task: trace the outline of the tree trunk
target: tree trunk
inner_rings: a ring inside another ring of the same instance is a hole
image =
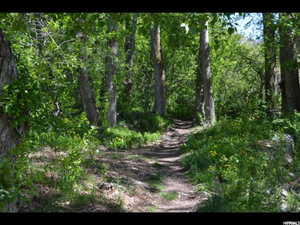
[[[112,36],[112,38],[108,40],[108,54],[106,59],[107,63],[106,68],[106,74],[108,91],[109,107],[108,114],[109,126],[112,127],[116,126],[117,122],[117,100],[115,82],[114,80],[116,75],[117,69],[118,46],[118,42],[116,38]],[[118,30],[117,25],[115,21],[114,22],[112,18],[108,18],[108,25],[109,31],[110,33],[115,32]]]
[[[72,86],[74,81],[78,83],[75,84],[77,84],[73,91],[72,90],[72,94],[71,94],[75,101],[73,105],[71,107],[74,112],[72,111],[71,115],[74,116],[80,115],[83,111],[84,113],[84,108],[82,102],[82,100],[80,92],[80,85],[79,78],[76,77],[76,81],[74,78],[75,78],[72,72],[67,70],[65,71],[67,80],[70,86]]]
[[[200,62],[201,60],[201,48],[199,48],[198,62],[197,69],[196,86],[196,102],[195,106],[197,115],[197,120],[199,120],[198,123],[199,121],[204,119],[205,112],[204,109],[204,85],[203,78],[201,75],[201,70],[202,70]],[[198,118],[199,115],[202,118]],[[201,37],[201,34],[200,35]]]
[[[12,124],[14,118],[4,113],[0,107],[0,159],[7,155],[8,152],[19,144],[22,136],[25,132],[25,125],[23,124],[17,125],[19,126],[15,128]],[[14,80],[18,79],[17,69],[16,62],[9,45],[8,41],[5,40],[4,33],[0,29],[0,97],[3,90],[2,90],[5,85],[11,84]],[[6,206],[4,210],[9,212],[13,212],[17,211],[16,202],[12,202]],[[14,156],[13,155],[11,161],[15,161]],[[10,168],[14,172],[14,168]],[[14,165],[14,163],[11,164]]]
[[[130,99],[132,87],[132,85],[133,63],[135,47],[135,40],[137,24],[137,14],[134,14],[131,21],[126,23],[126,30],[130,30],[130,34],[127,35],[125,39],[125,47],[124,45],[126,56],[126,62],[125,60],[126,66],[126,75],[127,75],[124,83],[125,87],[124,90],[124,95],[128,102],[129,105],[130,103]]]
[[[296,111],[299,112],[300,110],[300,94],[299,79],[297,61],[297,55],[296,44],[293,30],[291,26],[286,26],[284,20],[287,19],[288,15],[280,14],[280,20],[281,22],[279,31],[280,33],[280,65],[281,75],[282,83],[281,81],[282,93],[282,107],[283,113],[292,113]]]
[[[155,95],[154,108],[154,112],[164,116],[165,113],[166,104],[165,89],[165,72],[163,59],[162,54],[162,50],[160,33],[160,29],[159,25],[155,24],[151,32],[151,45],[152,59],[154,68],[155,86]]]
[[[275,106],[275,98],[274,100],[275,92],[275,84],[274,86],[275,78],[276,54],[275,36],[274,17],[272,13],[263,13],[263,18],[264,30],[263,28],[264,36],[264,44],[265,50],[264,48],[265,58],[265,74],[264,78],[265,90],[265,99],[267,106],[267,113],[269,117],[272,117],[272,112]]]
[[[209,42],[208,27],[208,23],[206,20],[203,24],[203,27],[200,33],[200,42],[198,66],[197,88],[196,103],[196,110],[201,116],[204,120],[204,124],[210,125],[214,124],[216,120],[214,102],[212,91],[212,77],[210,63],[210,53]]]
[[[18,78],[16,64],[15,60],[10,48],[9,43],[5,40],[3,32],[0,29],[0,97],[2,92],[2,88],[6,85],[10,84]],[[0,156],[5,155],[10,149],[14,148],[19,141],[18,133],[16,129],[12,126],[11,122],[11,118],[5,113],[1,112],[0,117]]]
[[[97,110],[95,96],[92,88],[90,84],[90,82],[91,78],[89,77],[87,69],[84,67],[80,68],[79,69],[79,73],[78,78],[79,84],[79,88],[81,99],[83,106],[83,108],[87,115],[87,117],[91,125],[98,126],[100,125],[99,116],[99,114]],[[83,61],[87,60],[88,56],[86,52],[85,45],[84,47],[87,37],[85,34],[79,32],[77,35],[81,40],[83,44],[81,55],[81,60]]]
[[[99,115],[96,107],[96,103],[94,94],[91,87],[89,83],[89,77],[86,72],[87,71],[81,70],[79,76],[79,82],[80,94],[84,110],[86,112],[87,116],[88,119],[91,125],[98,126],[99,124]]]

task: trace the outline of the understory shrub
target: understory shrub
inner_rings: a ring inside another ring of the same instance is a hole
[[[183,150],[190,153],[183,160],[183,165],[189,169],[188,173],[192,181],[199,185],[213,196],[200,210],[223,211],[234,211],[238,212],[253,211],[278,211],[280,206],[280,195],[279,191],[282,184],[288,182],[290,178],[287,175],[293,168],[288,168],[284,161],[283,151],[279,149],[275,149],[274,159],[270,160],[269,153],[263,150],[257,145],[257,141],[262,140],[270,140],[275,134],[283,134],[283,130],[274,128],[273,124],[266,120],[251,120],[239,118],[232,120],[224,120],[219,122],[213,127],[201,132],[190,136],[187,143],[183,146]],[[216,202],[212,202],[212,199],[217,199],[220,205],[217,207]]]
[[[160,133],[158,132],[153,133],[147,132],[142,133],[132,130],[129,129],[125,127],[117,127],[113,128],[108,128],[105,130],[105,134],[103,140],[104,145],[109,148],[114,149],[127,149],[136,146],[140,146],[145,143],[156,140],[160,137]]]
[[[94,137],[93,135],[87,135],[83,138],[79,136],[74,136],[62,134],[52,131],[53,132],[42,133],[30,132],[20,145],[14,149],[5,157],[1,158],[0,165],[0,210],[9,203],[18,200],[23,202],[30,201],[29,196],[35,196],[38,190],[36,184],[46,185],[51,185],[65,193],[73,193],[74,185],[84,178],[84,170],[82,164],[84,160],[86,152],[95,150],[99,143]],[[44,165],[38,167],[34,165],[32,160],[29,156],[30,153],[35,153],[42,152],[45,147],[49,148],[54,152],[60,151],[66,154],[51,161],[41,158],[37,160]],[[46,175],[47,173],[52,174],[57,174],[58,178],[57,182],[51,184]],[[10,160],[12,156],[14,160]]]
[[[120,116],[120,120],[122,121],[132,130],[138,131],[143,133],[146,132],[161,132],[165,130],[171,123],[171,121],[166,118],[163,117],[154,113],[149,112],[145,112],[137,110],[135,110],[131,112],[125,112]]]

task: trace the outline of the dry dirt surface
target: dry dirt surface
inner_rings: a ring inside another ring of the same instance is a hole
[[[189,182],[181,165],[180,161],[184,154],[179,147],[186,142],[188,136],[194,132],[200,131],[202,127],[193,127],[192,121],[186,121],[174,120],[173,126],[167,130],[160,140],[146,145],[142,147],[125,150],[109,150],[104,147],[99,146],[98,153],[90,156],[86,159],[91,163],[85,167],[87,172],[81,187],[76,189],[77,197],[72,199],[66,198],[53,186],[46,184],[55,183],[58,178],[56,174],[52,174],[48,172],[44,175],[50,179],[48,183],[35,184],[39,194],[31,199],[29,203],[21,207],[20,212],[119,212],[193,212],[197,211],[198,205],[208,198],[205,193],[196,191],[195,187]],[[56,152],[52,149],[48,147],[42,150],[32,154],[30,157],[36,167],[41,168],[59,157],[63,157],[65,153],[61,152]]]
[[[106,182],[101,185],[103,189],[111,189],[111,193],[118,191],[123,201],[123,207],[126,212],[196,212],[198,204],[207,199],[205,195],[196,191],[194,186],[190,183],[184,173],[184,169],[180,164],[180,160],[184,153],[179,148],[187,139],[188,135],[199,130],[199,127],[193,127],[192,121],[185,121],[175,120],[173,125],[161,138],[158,142],[149,144],[141,148],[127,150],[122,152],[114,153],[109,152],[99,160],[110,165],[110,177],[118,178],[121,184],[127,186],[130,191],[125,192],[119,191],[115,185]],[[109,154],[114,154],[113,158],[109,157]]]

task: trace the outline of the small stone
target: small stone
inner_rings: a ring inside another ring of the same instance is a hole
[[[111,183],[102,182],[104,183],[101,183],[97,185],[99,189],[110,190],[114,187],[113,186]]]
[[[280,207],[281,211],[286,212],[288,211],[288,206],[287,202],[283,202]]]
[[[102,145],[101,144],[98,148],[98,150],[102,151],[106,151],[108,148]]]
[[[288,196],[288,191],[286,189],[282,189],[281,194],[286,197]]]
[[[278,142],[280,139],[278,135],[276,134],[275,134],[272,139],[272,141],[274,141]]]
[[[287,163],[291,164],[293,162],[293,158],[289,155],[291,154],[285,154],[285,159],[287,162]]]
[[[273,193],[272,192],[272,189],[267,189],[266,193],[269,194]]]
[[[289,171],[288,175],[293,178],[296,178],[296,175],[294,173],[290,172]]]

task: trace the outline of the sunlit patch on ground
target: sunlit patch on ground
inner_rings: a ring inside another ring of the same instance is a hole
[[[86,151],[86,155],[85,159],[82,163],[84,170],[84,175],[79,183],[75,185],[72,191],[62,192],[55,187],[61,178],[57,172],[57,163],[63,158],[68,156],[67,152],[59,151],[55,151],[48,146],[41,151],[30,154],[34,171],[40,171],[41,177],[41,184],[35,184],[38,190],[30,203],[30,207],[24,206],[22,211],[45,211],[53,212],[57,211],[78,212],[116,212],[120,211],[137,212],[193,211],[200,198],[194,197],[196,193],[194,188],[184,177],[179,160],[182,153],[179,148],[184,142],[187,136],[196,129],[182,122],[162,136],[161,141],[149,144],[143,147],[119,151],[113,151],[99,148],[96,154]],[[181,125],[185,129],[180,129]]]

